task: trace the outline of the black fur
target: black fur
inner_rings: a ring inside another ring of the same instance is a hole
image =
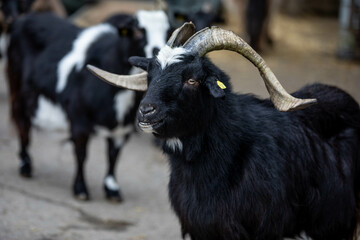
[[[162,70],[156,58],[147,61],[149,88],[140,105],[153,106],[155,110],[147,114],[139,112],[138,119],[140,124],[152,125],[154,135],[163,140],[163,151],[169,155],[171,172],[169,186],[169,196],[174,210],[180,220],[183,236],[189,235],[192,240],[264,239],[269,240],[296,236],[303,231],[313,239],[336,240],[352,238],[356,224],[360,169],[360,113],[359,106],[350,95],[337,88],[319,84],[310,85],[294,93],[299,98],[318,98],[318,104],[296,112],[278,112],[269,100],[261,100],[251,95],[237,94],[232,92],[228,77],[208,60],[189,55],[185,55],[180,63],[173,64]],[[177,137],[182,142],[182,148],[172,146],[169,141]],[[132,63],[144,67],[144,59],[132,58]],[[220,80],[227,88],[223,90],[219,87],[214,79]]]
[[[74,144],[77,161],[77,170],[73,188],[75,196],[84,199],[89,199],[89,194],[85,182],[83,168],[86,158],[86,149],[89,138],[94,133],[97,126],[111,130],[119,126],[125,127],[133,125],[136,114],[136,110],[142,95],[137,92],[130,109],[126,109],[124,118],[122,122],[117,121],[114,106],[114,98],[116,94],[125,91],[104,83],[89,73],[85,66],[91,64],[119,74],[128,74],[131,68],[127,60],[131,55],[139,55],[144,56],[145,37],[140,30],[136,19],[128,15],[117,15],[106,21],[118,30],[111,33],[103,33],[89,48],[86,53],[85,61],[80,70],[73,69],[69,75],[66,87],[62,92],[56,92],[56,84],[58,80],[58,68],[59,62],[71,49],[76,38],[83,30],[64,20],[50,14],[30,14],[17,20],[13,26],[8,54],[9,63],[7,69],[10,89],[12,117],[17,127],[20,140],[20,158],[22,162],[20,173],[25,176],[31,176],[31,161],[27,150],[30,140],[28,135],[32,125],[31,120],[35,113],[40,95],[61,106],[70,124],[70,135]],[[116,146],[111,136],[108,140],[109,150],[109,169],[108,174],[113,175],[117,156],[121,146]],[[109,189],[105,189],[107,197],[121,200],[120,191],[109,193]],[[124,144],[128,138],[127,134],[124,138]]]

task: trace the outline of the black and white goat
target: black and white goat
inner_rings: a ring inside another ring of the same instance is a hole
[[[27,150],[30,142],[29,133],[33,125],[50,130],[69,128],[75,151],[77,162],[77,168],[73,188],[74,193],[77,198],[86,200],[90,198],[85,182],[84,169],[88,140],[94,132],[100,134],[107,138],[109,167],[104,182],[106,197],[113,200],[122,200],[114,174],[117,157],[121,149],[133,131],[137,108],[141,98],[141,93],[125,89],[116,88],[100,81],[85,69],[85,65],[89,63],[122,74],[129,74],[132,67],[128,62],[128,57],[139,54],[144,56],[145,37],[143,29],[139,28],[137,20],[133,16],[119,14],[108,19],[105,23],[82,29],[64,20],[50,14],[30,14],[15,21],[12,28],[10,43],[8,51],[8,62],[7,71],[10,90],[11,114],[17,128],[20,140],[20,151],[19,155],[21,161],[20,174],[26,177],[32,177],[32,162]]]
[[[170,29],[169,21],[167,16],[164,11],[159,10],[149,11],[145,10],[141,10],[136,13],[136,17],[138,21],[140,27],[144,29],[146,34],[146,38],[145,55],[149,58],[155,56],[163,46],[165,46],[169,33]]]
[[[173,34],[165,47],[152,59],[137,57],[129,58],[132,64],[144,69],[148,73],[138,75],[139,90],[148,88],[141,102],[138,113],[138,124],[145,132],[151,132],[163,141],[163,151],[169,155],[171,173],[169,187],[169,198],[181,224],[183,236],[189,235],[194,240],[264,239],[268,240],[307,235],[313,239],[352,239],[357,221],[360,168],[360,108],[353,98],[338,88],[319,84],[310,85],[294,93],[295,98],[286,92],[261,57],[240,38],[231,32],[215,27],[206,29],[195,34],[192,24],[186,24]],[[209,52],[222,49],[234,51],[245,56],[258,68],[269,92],[271,101],[259,99],[253,96],[233,93],[228,77],[204,56]],[[134,82],[127,78],[89,66],[90,70],[103,79],[115,85],[124,86]],[[298,111],[289,111],[306,108]]]

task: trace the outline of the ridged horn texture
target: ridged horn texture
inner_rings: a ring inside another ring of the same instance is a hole
[[[292,96],[284,89],[274,74],[259,54],[254,50],[242,39],[231,31],[229,31],[216,27],[209,28],[206,28],[198,32],[186,41],[183,47],[193,53],[202,56],[212,51],[219,50],[227,50],[234,51],[242,55],[255,65],[259,70],[270,96],[270,98],[276,108],[280,111],[292,111],[304,108],[316,103],[316,99],[299,99]]]
[[[118,87],[121,87],[133,90],[140,91],[146,91],[148,87],[147,80],[147,72],[139,73],[141,74],[127,75],[119,75],[108,72],[91,65],[87,65],[88,70],[96,76],[108,83]]]
[[[175,30],[172,34],[168,41],[167,40],[167,45],[172,48],[181,46],[192,36],[193,36],[196,30],[195,29],[195,25],[191,22],[186,22],[180,27]]]

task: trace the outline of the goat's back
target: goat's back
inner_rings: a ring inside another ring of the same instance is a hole
[[[354,160],[351,164],[355,177],[354,187],[356,192],[360,192],[360,109],[358,103],[347,93],[336,87],[320,84],[314,84],[305,87],[294,93],[293,95],[300,98],[317,98],[317,104],[300,111],[292,112],[302,123],[316,133],[323,139],[333,146],[338,149],[338,153],[342,159]]]
[[[300,111],[290,113],[295,115],[307,126],[325,138],[330,138],[336,136],[341,132],[348,128],[357,129],[360,134],[360,109],[358,103],[348,94],[342,90],[336,87],[320,84],[314,84],[305,87],[292,94],[296,97],[303,98],[317,98],[317,104]]]
[[[40,49],[48,45],[54,40],[60,40],[57,38],[61,38],[68,37],[73,38],[80,30],[80,29],[66,20],[60,18],[50,13],[32,13],[18,19],[14,24],[13,31],[11,35],[11,39],[16,38],[22,38],[22,41],[27,41],[35,49],[39,48]]]

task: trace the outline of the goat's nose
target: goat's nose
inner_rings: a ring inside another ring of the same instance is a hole
[[[152,104],[142,104],[139,106],[139,110],[142,115],[146,115],[154,113],[156,110],[156,106]]]
[[[159,54],[160,49],[156,47],[154,47],[153,50],[153,56],[157,56],[158,52]]]

